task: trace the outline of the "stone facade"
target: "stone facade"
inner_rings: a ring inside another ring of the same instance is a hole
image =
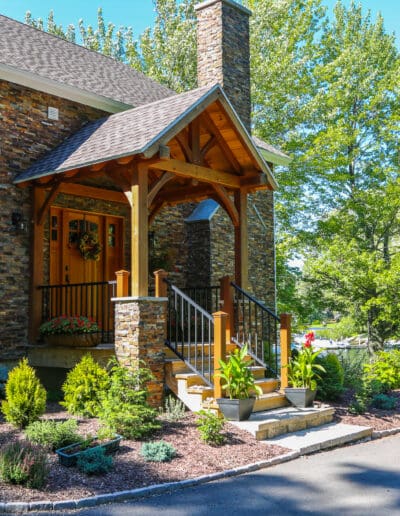
[[[144,361],[152,373],[154,378],[148,383],[149,395],[149,403],[153,406],[158,407],[162,406],[164,385],[164,349],[166,322],[166,314],[167,300],[163,298],[121,298],[115,300],[115,354],[120,363],[128,365]]]
[[[197,42],[197,49],[198,87],[220,83],[246,128],[250,133],[251,123],[250,69],[249,32],[249,17],[251,12],[242,6],[231,0],[206,0],[195,7],[198,21]]]
[[[27,340],[29,308],[30,256],[31,229],[29,223],[27,233],[17,234],[13,230],[11,219],[13,212],[21,213],[27,223],[31,218],[31,192],[29,188],[18,188],[11,184],[16,174],[47,153],[88,121],[104,116],[102,111],[5,81],[0,81],[0,264],[0,351],[2,359],[14,358],[22,353]],[[47,119],[48,106],[59,108],[59,121]]]

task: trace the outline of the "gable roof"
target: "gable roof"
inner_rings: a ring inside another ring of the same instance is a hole
[[[272,187],[276,189],[277,185],[270,169],[259,153],[253,141],[247,132],[220,86],[216,85],[211,88],[207,87],[200,88],[164,99],[156,102],[135,108],[89,123],[40,160],[35,163],[27,170],[18,175],[14,182],[19,183],[46,176],[65,172],[74,169],[128,156],[140,154],[147,158],[154,156],[159,151],[159,146],[167,143],[186,125],[195,118],[209,105],[216,100],[220,101],[261,169],[267,176]]]
[[[280,150],[254,135],[253,134],[252,138],[255,144],[265,159],[277,165],[288,165],[292,160],[292,158]]]
[[[106,56],[4,16],[0,14],[0,77],[18,83],[67,98],[75,92],[80,92],[85,100],[80,102],[102,108],[101,101],[106,105],[108,99],[110,106],[108,110],[105,105],[104,110],[113,112],[150,103],[175,94],[172,90],[168,89],[128,66],[111,58]],[[56,92],[64,88],[65,95]]]

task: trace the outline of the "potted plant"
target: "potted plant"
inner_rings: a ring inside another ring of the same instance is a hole
[[[44,323],[40,327],[40,334],[48,345],[64,346],[87,347],[98,345],[101,339],[100,327],[94,319],[83,316],[71,316],[64,315],[54,318]]]
[[[250,367],[254,362],[247,357],[248,350],[246,345],[239,349],[237,349],[232,353],[227,361],[219,360],[220,369],[216,374],[224,381],[222,388],[226,390],[230,398],[218,398],[217,402],[221,411],[228,420],[240,421],[248,419],[251,414],[257,394],[262,394],[261,388],[256,384],[252,373]]]
[[[315,398],[317,387],[317,380],[320,378],[317,371],[326,372],[322,365],[316,363],[316,359],[322,350],[315,351],[312,346],[312,342],[315,338],[313,332],[309,332],[305,337],[305,342],[299,352],[290,359],[288,366],[288,378],[290,387],[285,388],[285,396],[295,406],[301,408],[312,406]]]

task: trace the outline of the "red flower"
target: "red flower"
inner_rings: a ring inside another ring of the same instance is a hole
[[[314,332],[310,332],[305,335],[305,341],[304,346],[305,348],[309,348],[312,346],[312,342],[316,339],[315,338]]]

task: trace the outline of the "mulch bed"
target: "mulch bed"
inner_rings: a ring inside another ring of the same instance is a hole
[[[106,475],[89,477],[81,473],[74,467],[67,468],[59,465],[57,455],[49,453],[50,472],[47,484],[43,489],[35,490],[0,482],[0,502],[16,501],[63,500],[76,499],[93,495],[143,487],[155,484],[184,480],[241,466],[272,458],[287,453],[286,449],[257,442],[249,433],[241,431],[228,423],[225,430],[228,437],[228,443],[220,447],[212,447],[201,441],[195,422],[196,416],[188,412],[180,422],[163,421],[162,429],[152,436],[151,440],[164,440],[172,444],[177,451],[177,457],[168,463],[157,463],[145,462],[140,455],[141,441],[122,440],[119,452],[115,456],[115,467]],[[21,433],[0,419],[0,446],[22,437]],[[79,418],[79,430],[82,435],[95,434],[99,425],[98,420]],[[46,417],[57,419],[66,419],[71,417],[56,404],[50,404]]]

